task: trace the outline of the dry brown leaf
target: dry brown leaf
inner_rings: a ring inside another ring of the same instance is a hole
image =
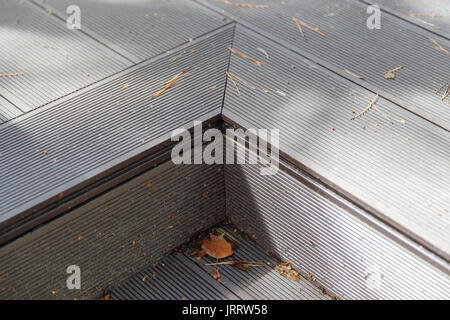
[[[202,243],[202,248],[205,253],[210,256],[214,258],[219,259],[225,258],[233,254],[233,250],[230,243],[221,237],[215,235],[210,233],[208,238],[204,239]]]

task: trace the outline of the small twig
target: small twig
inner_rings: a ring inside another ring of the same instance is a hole
[[[415,19],[424,24],[434,27],[436,27],[436,25],[428,22],[422,19],[415,17],[414,17]]]
[[[269,8],[269,6],[267,5],[256,5],[241,3],[235,3],[230,1],[224,0],[215,0],[217,1],[224,4],[237,7],[250,8]]]
[[[393,122],[391,118],[386,114],[382,111],[374,104],[373,105],[373,109],[375,109],[381,116],[387,120],[392,124],[393,124]],[[404,124],[405,122],[405,120],[400,119],[396,119],[394,118],[395,121]],[[370,103],[372,101],[370,100],[366,100]]]
[[[167,85],[162,89],[154,94],[151,98],[154,98],[160,95],[164,92],[171,87],[176,84],[175,80],[179,79],[189,74],[185,74],[191,67],[191,65],[189,65],[189,66],[182,70],[181,72],[176,75],[171,79],[167,81],[166,81],[162,83]]]
[[[0,78],[3,77],[12,77],[21,76],[24,74],[22,73],[12,73],[8,74],[0,74]]]
[[[344,69],[345,72],[353,76],[354,77],[355,77],[359,79],[364,79],[364,76],[361,76],[357,75],[346,69]]]
[[[161,90],[154,94],[152,97],[153,98],[158,96],[174,85],[177,83],[175,82],[170,82],[168,85]]]
[[[388,73],[393,73],[404,68],[404,66],[400,66],[395,68],[384,72],[385,74]]]
[[[245,86],[253,90],[256,90],[256,88],[252,86],[247,82],[241,79],[237,76],[232,74],[227,71],[226,73],[227,75],[228,76],[235,79],[239,82],[243,84]]]
[[[434,43],[437,47],[434,48],[445,53],[448,55],[449,54],[447,50],[442,47],[438,42],[432,39],[429,40]]]
[[[447,87],[447,88],[443,96],[442,97],[442,101],[443,101],[449,96],[450,92],[450,83]]]
[[[369,105],[360,113],[359,114],[354,116],[354,117],[349,118],[349,120],[354,120],[360,117],[365,114],[365,113],[371,109],[375,102],[377,100],[379,95],[377,93],[373,100],[370,100],[370,101]]]
[[[174,82],[174,81],[184,77],[190,74],[188,73],[184,74],[182,74],[178,75],[171,79],[167,81],[162,82],[163,85],[168,84],[172,83],[170,82]]]
[[[191,65],[190,65],[184,69],[179,73],[169,80],[162,82],[163,86],[165,84],[169,84],[185,76],[189,75],[189,73],[185,73],[193,66]]]
[[[445,87],[450,85],[449,83],[446,83],[437,90],[435,88],[435,94],[438,94],[444,87],[445,89]]]
[[[263,63],[259,61],[249,57],[234,49],[230,47],[227,48],[233,53],[237,55],[254,63],[258,65],[258,66],[262,66],[263,64]]]
[[[229,265],[234,263],[234,261],[226,261],[224,262],[219,262],[213,263],[203,264],[206,266],[224,265]]]
[[[229,72],[225,72],[227,76],[231,80],[235,87],[237,91],[238,95],[240,95],[240,88],[236,82],[234,80],[232,76]]]
[[[323,37],[327,36],[326,35],[320,31],[318,30],[320,29],[312,27],[305,23],[297,19],[298,22],[305,27],[317,33]]]
[[[449,96],[450,92],[450,83],[446,83],[437,90],[435,88],[435,94],[438,94],[442,89],[446,88],[443,95],[441,99],[443,101]]]
[[[299,30],[303,38],[306,40],[306,37],[300,24],[300,22],[297,18],[293,17],[292,16],[292,20],[296,23],[297,27]]]

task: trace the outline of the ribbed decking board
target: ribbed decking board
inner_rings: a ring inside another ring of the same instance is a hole
[[[252,57],[258,57],[257,47],[266,48],[271,60],[259,59],[266,63],[261,67],[237,56],[232,56],[229,71],[254,86],[255,91],[243,86],[239,95],[230,81],[227,86],[223,114],[227,118],[245,128],[280,128],[280,151],[315,176],[330,185],[421,243],[432,248],[441,255],[448,258],[450,253],[450,172],[450,133],[381,98],[375,104],[392,119],[405,120],[404,124],[393,120],[392,124],[373,109],[354,121],[348,119],[362,111],[369,103],[365,100],[374,98],[375,94],[291,52],[287,52],[266,39],[238,25],[232,47]],[[283,92],[286,96],[278,95],[277,90]],[[263,87],[271,93],[263,93]]]
[[[447,271],[428,263],[427,259],[433,260],[436,258],[424,258],[412,252],[420,247],[391,229],[389,230],[401,241],[393,241],[392,235],[388,236],[372,226],[374,219],[344,200],[330,193],[338,202],[330,200],[281,170],[275,176],[260,176],[260,166],[252,165],[227,165],[225,169],[225,174],[227,201],[226,206],[227,216],[235,226],[256,237],[256,241],[263,247],[273,252],[283,260],[291,262],[299,271],[312,277],[321,285],[343,299],[450,299],[449,263],[440,262]],[[320,190],[328,191],[317,185]]]
[[[234,26],[228,25],[176,52],[145,62],[104,81],[100,82],[85,90],[60,102],[47,106],[38,112],[31,112],[16,121],[14,120],[0,126],[0,149],[2,166],[0,168],[0,222],[4,222],[40,203],[53,197],[57,197],[62,192],[170,138],[173,130],[184,127],[191,127],[194,120],[206,120],[220,114],[224,94],[225,78],[230,52],[226,49],[231,43]],[[189,75],[179,80],[177,84],[159,96],[151,99],[153,94],[164,87],[161,83],[171,78],[190,65]],[[184,53],[184,58],[171,62],[172,58]]]
[[[434,90],[448,83],[450,71],[449,55],[433,48],[430,38],[438,42],[445,50],[450,51],[450,42],[446,39],[389,14],[382,14],[381,29],[369,30],[365,24],[369,16],[366,12],[367,5],[357,1],[340,0],[331,2],[327,0],[291,0],[268,3],[269,8],[244,8],[224,4],[219,1],[207,0],[199,0],[204,4],[255,30],[285,47],[307,57],[312,60],[382,95],[407,109],[450,131],[450,118],[449,105],[441,100],[442,94],[436,95]],[[324,33],[324,37],[304,27],[305,41],[292,18],[293,16]],[[395,80],[384,79],[384,72],[403,65],[405,68],[396,72]],[[263,61],[265,56],[258,51],[253,57]],[[363,81],[343,71],[347,70],[359,76],[364,76]],[[262,3],[254,0],[246,3]],[[335,16],[328,16],[331,12]]]
[[[94,298],[100,295],[103,289],[127,278],[170,253],[174,248],[189,240],[194,232],[207,229],[224,220],[224,189],[223,172],[220,166],[196,165],[175,165],[170,161],[109,192],[1,248],[0,249],[0,299],[77,299]],[[70,290],[66,288],[67,267],[71,265],[78,265],[81,270],[81,290]]]
[[[49,14],[40,0],[10,2],[0,0],[1,35],[6,44],[0,48],[0,73],[25,73],[20,77],[0,77],[0,226],[25,217],[20,214],[77,186],[164,141],[176,127],[191,127],[193,120],[204,120],[220,115],[230,46],[264,63],[261,68],[233,54],[229,71],[257,88],[253,91],[241,83],[241,96],[237,95],[233,82],[228,82],[223,116],[227,120],[245,128],[281,128],[281,150],[284,156],[376,216],[382,229],[392,225],[402,233],[395,233],[403,245],[425,246],[426,256],[417,256],[393,240],[319,197],[311,196],[315,204],[310,211],[330,209],[314,230],[315,220],[308,220],[306,227],[294,219],[271,221],[281,207],[287,212],[298,205],[308,207],[311,202],[301,202],[308,190],[299,192],[286,199],[277,191],[292,183],[290,176],[269,183],[253,172],[242,171],[232,183],[229,210],[247,217],[241,226],[250,226],[263,235],[261,242],[314,275],[328,288],[335,290],[345,298],[449,298],[448,274],[428,264],[425,260],[442,261],[427,250],[450,260],[450,201],[450,134],[432,123],[450,130],[449,105],[432,91],[448,82],[449,66],[448,55],[431,47],[430,37],[450,51],[445,23],[439,30],[414,25],[414,18],[405,18],[393,11],[382,13],[382,30],[369,30],[365,27],[367,0],[339,0],[330,4],[324,0],[271,2],[266,9],[234,7],[215,1],[148,1],[126,5],[116,2],[98,5],[92,1],[49,0],[58,9]],[[41,262],[37,267],[40,279],[25,284],[15,271],[0,274],[0,297],[46,297],[53,290],[49,283],[58,283],[60,289],[51,298],[70,297],[61,293],[66,274],[58,278],[42,280],[57,269],[43,271]],[[305,257],[285,252],[285,243],[303,241],[316,249],[317,237],[312,246],[308,239],[321,236],[332,250],[317,258],[312,251]],[[353,123],[347,119],[363,109],[377,91],[384,96],[377,104],[389,117],[406,120],[405,124],[387,122],[373,109]],[[46,226],[15,241],[31,248],[27,255],[38,259],[39,246],[51,232]],[[76,3],[82,8],[82,31],[70,31],[65,26],[65,7]],[[162,88],[161,83],[192,64],[192,73],[158,98],[150,101],[151,95]],[[324,38],[305,28],[306,42],[290,17],[295,16],[327,34]],[[363,262],[354,264],[352,256],[356,239],[355,231],[370,238],[369,244],[355,246]],[[94,277],[104,284],[115,276],[128,276],[149,263],[141,261],[127,273]],[[383,71],[401,65],[405,66],[391,82],[383,78]],[[293,226],[306,232],[298,237],[276,238]],[[219,27],[228,22],[222,14],[242,23],[233,42],[233,25]],[[21,255],[11,259],[7,270],[12,270],[21,263]],[[263,184],[253,186],[254,193],[241,193],[254,180]],[[348,246],[335,245],[343,235],[349,235]],[[66,249],[54,247],[56,251],[43,256],[49,260]],[[365,76],[365,80],[355,79],[344,70]],[[195,2],[211,4],[218,12],[207,9]],[[245,208],[250,199],[255,201],[257,208]],[[338,218],[336,232],[328,221]],[[417,269],[430,274],[418,279]],[[129,65],[157,55],[134,67]],[[375,252],[375,258],[369,259],[366,252]],[[12,282],[5,282],[10,274],[14,274]],[[258,48],[268,51],[269,59]],[[83,229],[85,220],[77,220]],[[244,288],[241,294],[251,296]],[[307,57],[327,68],[303,58]],[[281,204],[273,207],[281,197]]]
[[[187,258],[184,254],[178,253],[167,257],[159,261],[156,266],[145,269],[129,279],[123,282],[111,291],[111,300],[237,300],[239,298],[201,269],[193,262]]]
[[[195,38],[220,27],[227,22],[225,18],[191,1],[167,0],[149,0],[129,2],[117,1],[101,2],[93,0],[33,0],[45,7],[56,8],[59,15],[65,17],[66,8],[71,5],[76,5],[80,7],[82,28],[87,29],[89,34],[100,41],[114,48],[118,47],[129,58],[136,62],[155,56],[189,41],[190,38]]]
[[[21,110],[20,110],[3,97],[1,95],[0,98],[0,124],[9,120],[23,113],[22,112]]]
[[[0,5],[0,20],[2,24],[0,31],[0,36],[2,43],[0,50],[0,73],[14,74],[23,72],[23,75],[11,77],[0,77],[0,94],[16,105],[23,113],[50,102],[113,74],[133,64],[132,63],[89,37],[77,31],[69,30],[62,21],[31,4],[25,1],[15,1],[1,0]]]
[[[441,34],[448,39],[450,36],[450,7],[447,0],[382,0],[359,0],[365,3],[376,4],[381,5],[382,8],[390,9],[390,13],[401,16],[415,24],[423,26],[434,32]]]
[[[254,267],[246,271],[242,271],[230,265],[207,266],[203,264],[217,262],[207,256],[199,260],[196,256],[192,256],[192,249],[187,248],[181,253],[169,256],[159,261],[155,267],[151,267],[139,273],[120,284],[111,291],[111,300],[159,300],[163,299],[178,300],[226,300],[230,299],[255,300],[318,300],[331,298],[320,293],[318,288],[301,276],[299,283],[279,275],[272,269],[279,263],[256,244],[239,236],[229,225],[224,228],[235,237],[239,242],[232,256],[222,261],[232,260],[259,261],[266,263],[263,267]],[[218,268],[220,275],[220,283],[213,279],[214,268]]]

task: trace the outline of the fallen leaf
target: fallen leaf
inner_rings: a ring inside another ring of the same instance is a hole
[[[201,246],[204,252],[208,255],[214,258],[219,259],[225,258],[233,254],[233,250],[230,243],[223,238],[210,233],[208,238],[204,239]]]

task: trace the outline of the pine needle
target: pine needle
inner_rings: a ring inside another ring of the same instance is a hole
[[[398,67],[384,72],[385,74],[388,73],[393,73],[404,68],[404,66],[400,66]]]
[[[442,89],[446,88],[443,95],[441,99],[443,101],[449,96],[450,92],[450,84],[448,83],[445,84],[437,90],[435,90],[435,93],[438,94]]]
[[[168,85],[161,90],[154,94],[152,97],[153,98],[158,96],[174,85],[177,83],[175,82],[170,82]]]
[[[423,17],[427,17],[440,18],[444,17],[441,15],[432,13],[430,14],[413,13],[409,13],[408,15],[412,17],[422,16]]]
[[[7,74],[0,74],[0,78],[3,77],[12,77],[21,76],[24,74],[22,73],[11,73]]]
[[[303,26],[309,29],[309,30],[313,31],[317,33],[323,37],[327,36],[326,35],[320,31],[319,30],[318,28],[311,27],[311,26],[297,19],[298,22]]]
[[[346,69],[344,69],[345,72],[353,76],[354,77],[355,77],[359,79],[364,79],[364,76],[361,76],[357,75]]]
[[[395,118],[392,120],[389,116],[379,109],[379,107],[374,104],[373,104],[372,108],[376,110],[381,116],[387,120],[393,125],[393,120],[397,122],[400,123],[404,124],[405,122],[405,120],[399,119],[395,119]],[[370,103],[371,103],[371,100],[366,100]]]
[[[450,83],[447,87],[447,88],[443,96],[442,97],[442,101],[443,101],[449,96],[450,92]]]
[[[445,49],[436,41],[432,39],[429,40],[434,43],[437,46],[435,47],[434,48],[447,54],[448,56],[449,52]]]
[[[299,30],[303,38],[306,40],[306,37],[300,24],[300,22],[297,18],[293,17],[292,16],[292,20],[296,23],[297,27]]]
[[[227,48],[233,53],[237,55],[254,63],[258,65],[258,66],[262,66],[263,64],[263,63],[259,61],[249,57],[234,49],[230,47]]]
[[[247,82],[241,79],[235,75],[232,74],[227,71],[226,73],[230,78],[234,78],[235,79],[242,84],[247,87],[253,90],[256,90],[256,88],[252,86]]]
[[[180,74],[169,80],[161,83],[164,84],[162,85],[168,84],[186,76],[190,74],[188,73],[184,74]]]
[[[230,1],[224,0],[215,0],[217,1],[224,4],[237,7],[250,8],[269,8],[269,6],[267,5],[257,5],[241,3],[235,3]]]
[[[173,77],[169,80],[162,83],[163,85],[167,85],[164,88],[157,92],[151,97],[154,98],[158,96],[177,83],[175,81],[183,77],[190,74],[186,73],[191,67],[191,65],[190,65],[184,69],[179,73]]]
[[[226,76],[227,75],[234,85],[236,89],[238,94],[240,95],[240,88],[234,80],[230,73],[228,72],[226,72]]]

